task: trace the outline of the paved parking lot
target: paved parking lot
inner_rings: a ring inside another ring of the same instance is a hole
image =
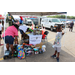
[[[19,58],[14,58],[5,60],[2,58],[4,54],[4,47],[2,46],[0,46],[0,62],[57,62],[55,61],[57,60],[50,57],[54,52],[54,48],[53,50],[52,45],[53,43],[55,38],[56,32],[52,32],[48,29],[45,30],[49,31],[48,40],[49,41],[45,43],[46,47],[46,49],[47,51],[42,54],[35,55],[29,56],[22,60],[18,59]],[[75,62],[75,37],[74,39],[75,35],[75,25],[73,31],[74,32],[69,32],[69,30],[70,29],[66,28],[66,32],[64,36],[63,36],[61,41],[62,45],[61,50],[62,48],[60,55],[60,62]],[[2,42],[3,44],[3,39]],[[19,39],[20,41],[20,38]]]

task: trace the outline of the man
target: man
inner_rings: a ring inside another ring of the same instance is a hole
[[[22,25],[22,23],[19,27],[19,28],[21,35],[21,40],[22,40],[24,36],[25,39],[25,32],[27,31],[28,27],[26,25]]]
[[[7,19],[9,23],[9,26],[12,26],[12,21],[14,20],[13,16],[9,13],[8,14]]]
[[[69,32],[71,29],[71,33],[72,32],[74,24],[73,21],[70,23],[70,27]]]

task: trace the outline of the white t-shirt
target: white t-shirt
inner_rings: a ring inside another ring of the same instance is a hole
[[[24,25],[20,25],[22,26],[19,26],[19,29],[23,30],[24,34],[25,33],[28,27]]]
[[[0,31],[2,31],[2,27],[3,27],[1,23],[0,25]]]
[[[61,47],[61,44],[62,32],[57,32],[55,40],[55,44],[54,47]]]

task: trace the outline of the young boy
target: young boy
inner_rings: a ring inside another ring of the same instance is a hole
[[[57,32],[55,40],[53,45],[55,50],[55,53],[50,57],[55,58],[57,59],[57,62],[59,62],[59,56],[61,49],[61,40],[62,36],[64,33],[62,31],[62,26],[60,24],[57,28]],[[57,58],[56,56],[57,53]]]
[[[0,20],[0,47],[2,45],[1,42],[1,36],[3,29],[3,27]]]

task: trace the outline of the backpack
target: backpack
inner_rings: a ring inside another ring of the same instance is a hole
[[[25,52],[22,50],[21,49],[18,53],[18,58],[20,59],[24,59],[25,57]]]

